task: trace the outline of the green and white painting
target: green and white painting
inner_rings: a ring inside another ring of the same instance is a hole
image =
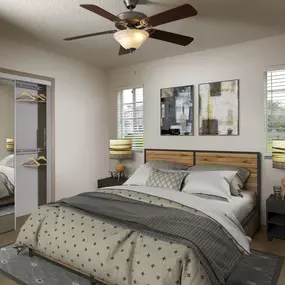
[[[228,81],[216,82],[201,84],[199,86],[199,135],[232,136],[239,135],[239,80],[232,80]]]

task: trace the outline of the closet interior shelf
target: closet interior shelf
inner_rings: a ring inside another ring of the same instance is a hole
[[[24,92],[17,96],[15,101],[20,102],[37,103],[46,103],[46,96],[42,94],[32,94],[28,92]]]
[[[33,149],[16,149],[16,155],[20,155],[35,154],[40,153],[46,150],[45,148],[37,148]]]

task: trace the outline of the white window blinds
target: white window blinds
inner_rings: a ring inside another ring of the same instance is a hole
[[[134,88],[132,89],[126,89],[118,91],[117,98],[117,134],[119,139],[132,139],[132,150],[143,150],[143,130],[144,132],[143,123],[143,88]]]
[[[285,132],[285,69],[282,70],[267,71],[265,76],[266,80],[265,84],[266,96],[265,100],[266,110],[265,132],[266,138],[266,151],[271,154],[272,150],[272,140],[275,138],[284,138]]]

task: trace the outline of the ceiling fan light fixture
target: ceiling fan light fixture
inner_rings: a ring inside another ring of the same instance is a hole
[[[120,43],[120,44],[124,49],[128,50],[132,49],[136,49],[140,48],[145,41],[149,38],[149,33],[143,30],[131,29],[125,29],[127,30],[122,30],[115,33],[114,36],[115,40]]]

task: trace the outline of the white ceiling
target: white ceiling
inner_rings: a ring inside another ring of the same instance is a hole
[[[103,67],[108,68],[137,63],[175,55],[223,46],[251,40],[285,33],[285,0],[279,0],[145,0],[141,0],[144,4],[137,6],[137,10],[149,16],[186,3],[193,5],[198,11],[198,16],[157,27],[161,29],[194,37],[196,41],[186,48],[150,39],[133,55],[118,56],[119,44],[114,40],[112,35],[88,38],[72,42],[64,42],[62,38],[83,34],[103,31],[113,29],[113,23],[79,7],[79,4],[93,4],[98,5],[114,14],[118,14],[126,10],[122,0],[15,0],[0,0],[0,36],[16,39],[61,54],[73,57]]]

